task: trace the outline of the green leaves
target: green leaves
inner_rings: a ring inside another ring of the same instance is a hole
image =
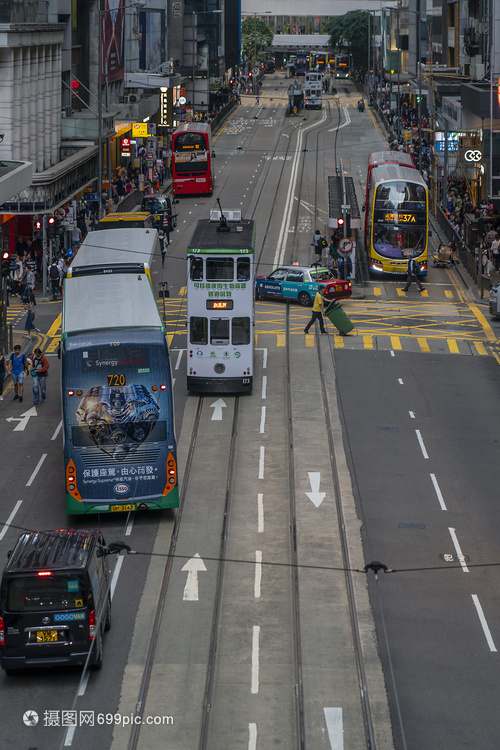
[[[273,33],[269,25],[265,22],[259,19],[252,17],[248,17],[242,22],[241,29],[242,60],[246,57],[249,61],[253,61],[256,53],[257,57],[257,61],[262,62],[265,60],[265,54],[262,50],[263,47],[271,45],[273,38]]]
[[[338,16],[332,19],[327,28],[327,33],[330,34],[330,45],[340,53],[347,53],[352,55],[354,64],[357,69],[362,68],[366,70],[369,68],[368,54],[368,40],[369,28],[372,29],[371,14],[365,11],[350,11],[342,16]]]

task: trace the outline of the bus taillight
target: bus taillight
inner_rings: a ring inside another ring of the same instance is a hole
[[[68,462],[66,469],[66,489],[67,493],[71,495],[75,499],[79,502],[82,502],[82,499],[77,487],[76,478],[76,468],[74,463],[71,458]]]
[[[167,481],[163,492],[163,496],[167,495],[177,484],[177,470],[176,461],[172,453],[169,453],[167,459],[166,463],[167,475]]]

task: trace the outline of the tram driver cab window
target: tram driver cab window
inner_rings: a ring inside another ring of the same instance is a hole
[[[210,345],[219,345],[224,346],[229,345],[229,318],[210,318]]]
[[[190,343],[194,345],[206,345],[208,342],[208,321],[206,317],[192,316],[190,319]]]
[[[206,281],[233,281],[234,277],[234,263],[233,258],[207,258],[206,263]]]
[[[190,277],[192,281],[198,281],[203,279],[203,259],[198,257],[191,257],[190,262]]]
[[[250,258],[239,258],[237,261],[237,281],[248,281],[250,278]]]

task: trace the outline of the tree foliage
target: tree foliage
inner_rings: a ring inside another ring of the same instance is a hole
[[[353,61],[356,69],[369,69],[368,52],[368,39],[369,27],[371,34],[373,26],[371,14],[365,11],[350,11],[342,16],[338,16],[332,19],[327,28],[327,32],[330,36],[330,46],[339,53],[348,53],[352,55]]]
[[[254,17],[248,17],[243,20],[241,27],[241,35],[242,57],[243,60],[247,59],[253,62],[255,51],[257,52],[257,62],[264,62],[265,58],[265,54],[262,50],[263,47],[271,45],[274,35],[269,25],[265,22]]]

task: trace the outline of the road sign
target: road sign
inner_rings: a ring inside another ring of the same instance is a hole
[[[66,215],[67,211],[64,207],[60,207],[54,210],[54,215],[59,219],[63,219]]]
[[[340,240],[339,245],[338,251],[342,254],[347,256],[351,253],[353,249],[353,245],[352,241],[348,238],[344,238]]]
[[[150,151],[149,150],[146,154],[146,158],[149,162],[150,159],[152,161],[155,157],[155,156],[154,152]]]

